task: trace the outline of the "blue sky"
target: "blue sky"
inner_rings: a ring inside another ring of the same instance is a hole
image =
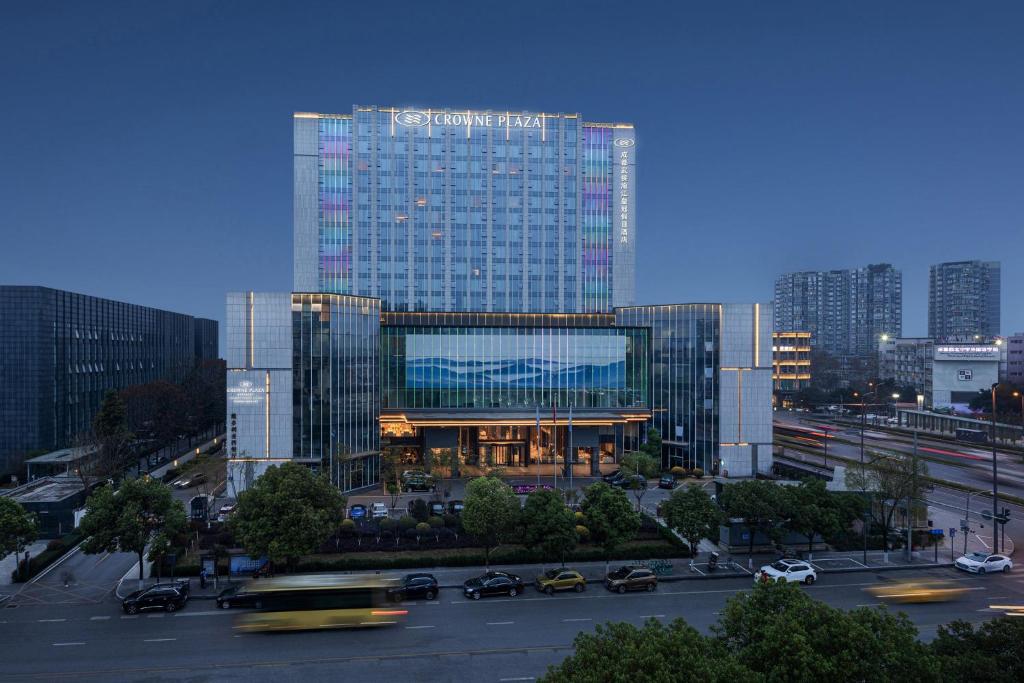
[[[381,2],[7,3],[0,18],[0,282],[46,285],[223,319],[225,291],[245,289],[285,291],[291,287],[291,112],[345,112],[358,103],[582,112],[586,120],[635,122],[638,136],[638,302],[768,300],[776,274],[789,270],[844,268],[889,260],[904,272],[904,334],[926,332],[928,264],[946,260],[997,259],[1003,262],[1003,333],[1024,330],[1024,35],[1024,3],[868,2],[456,2]]]

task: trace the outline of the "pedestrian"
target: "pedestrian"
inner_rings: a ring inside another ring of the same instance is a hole
[[[205,589],[207,582],[207,571],[205,566],[201,569],[200,576],[200,583],[201,589]]]

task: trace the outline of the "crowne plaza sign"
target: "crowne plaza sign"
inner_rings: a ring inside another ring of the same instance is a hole
[[[438,126],[488,127],[511,128],[542,128],[541,115],[508,112],[504,113],[444,112],[429,112],[418,110],[403,110],[393,114],[395,124],[406,127],[416,127],[429,125]]]

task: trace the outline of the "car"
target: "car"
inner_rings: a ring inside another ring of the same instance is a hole
[[[350,507],[349,512],[349,519],[356,520],[365,519],[367,515],[367,506],[360,504],[355,504]]]
[[[586,590],[586,580],[578,571],[563,567],[548,570],[536,578],[534,584],[538,591],[551,595],[556,591],[569,590],[580,592]]]
[[[630,489],[637,488],[646,489],[648,485],[647,479],[641,475],[635,474],[622,476],[611,484],[624,489]]]
[[[522,579],[517,575],[505,572],[489,571],[478,577],[470,579],[464,582],[464,596],[476,600],[486,596],[501,595],[507,595],[514,598],[523,591],[524,585]]]
[[[220,507],[217,518],[219,522],[225,522],[231,514],[233,514],[237,508],[237,504],[233,503],[228,503],[230,504],[225,504]]]
[[[388,589],[387,594],[392,601],[397,602],[407,599],[417,599],[434,600],[439,592],[438,582],[432,574],[426,573],[412,573],[404,576],[400,586]]]
[[[216,604],[219,609],[242,608],[254,608],[258,609],[263,606],[259,594],[246,591],[244,584],[234,584],[223,589],[218,595],[216,599]]]
[[[652,591],[656,589],[658,581],[653,571],[645,567],[636,565],[624,565],[607,574],[605,581],[605,587],[610,591],[621,593],[633,590],[641,590]]]
[[[674,475],[670,474],[664,474],[659,478],[658,488],[671,490],[675,488],[676,484],[676,480]]]
[[[175,482],[174,487],[181,489],[185,489],[194,487],[206,480],[205,473],[199,472],[189,476],[184,477]]]
[[[944,602],[957,599],[963,595],[967,589],[963,586],[947,581],[912,581],[908,582],[890,583],[866,588],[865,591],[879,599],[889,602],[902,604],[936,602]]]
[[[445,504],[441,501],[429,501],[428,506],[429,512],[431,516],[435,516],[442,517],[445,513]]]
[[[188,581],[169,583],[158,583],[141,590],[136,591],[128,595],[122,602],[123,609],[126,614],[133,615],[143,610],[160,609],[169,612],[173,612],[185,606],[189,598],[190,588]]]
[[[816,579],[816,572],[807,562],[791,559],[781,559],[769,565],[762,566],[754,575],[755,581],[766,582],[772,581],[777,582],[801,582],[807,585],[813,584]]]
[[[971,573],[984,574],[998,571],[1009,572],[1013,566],[1012,560],[1008,556],[997,554],[992,554],[985,552],[972,552],[957,559],[954,564],[957,568]]]
[[[464,508],[464,502],[461,500],[451,500],[448,504],[448,510],[449,514],[456,515],[460,515]]]
[[[424,475],[411,477],[403,481],[403,489],[406,493],[417,492],[431,492],[435,490],[436,486],[433,478],[428,475]]]
[[[606,483],[614,485],[617,480],[625,476],[621,469],[619,469],[606,474],[602,476],[602,480]]]
[[[382,502],[378,501],[370,503],[370,515],[372,519],[381,519],[390,517],[387,505]]]

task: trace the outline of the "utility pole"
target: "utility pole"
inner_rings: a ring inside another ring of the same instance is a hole
[[[993,508],[993,525],[999,524],[995,520],[999,517],[998,498],[997,463],[996,428],[996,390],[999,383],[994,383],[991,388],[992,414],[991,432],[992,436],[992,466]],[[999,538],[998,527],[994,527],[993,532],[993,552],[999,553]]]
[[[912,506],[914,498],[917,492],[917,458],[918,450],[917,431],[915,427],[913,436],[912,473],[911,488],[908,493],[907,502],[907,524],[906,558],[909,563],[912,558]]]

